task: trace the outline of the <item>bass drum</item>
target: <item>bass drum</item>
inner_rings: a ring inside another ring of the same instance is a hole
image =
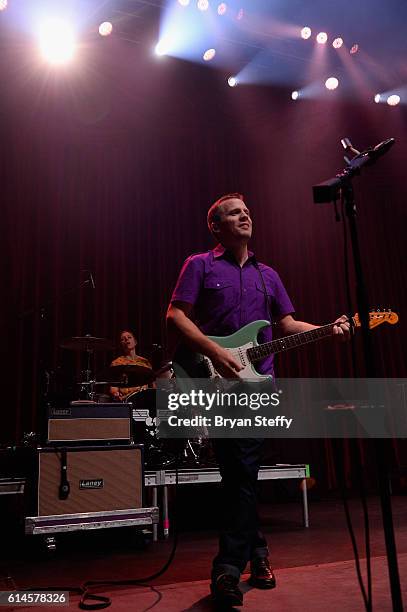
[[[133,413],[137,412],[144,414],[144,411],[148,411],[150,417],[156,417],[156,389],[148,388],[146,389],[138,390],[131,393],[123,400],[127,403],[132,403],[133,407]]]
[[[148,389],[134,392],[127,396],[125,402],[132,402],[132,435],[135,442],[144,445],[144,454],[146,469],[164,469],[175,465],[175,454],[168,449],[172,441],[168,440],[160,440],[157,435],[156,404],[156,389]]]

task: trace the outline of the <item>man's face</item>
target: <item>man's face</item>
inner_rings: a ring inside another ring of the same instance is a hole
[[[235,242],[238,241],[246,242],[251,238],[252,232],[252,221],[250,217],[250,212],[242,200],[236,198],[232,198],[223,202],[219,211],[220,219],[216,224],[219,229],[217,236],[220,241],[227,243],[231,241]]]
[[[120,343],[124,351],[129,351],[133,350],[136,346],[136,341],[133,335],[129,332],[123,332],[121,335],[120,339]]]

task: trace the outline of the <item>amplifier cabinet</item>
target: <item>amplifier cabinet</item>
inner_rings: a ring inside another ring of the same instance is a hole
[[[131,442],[131,436],[130,413],[132,405],[128,403],[113,403],[99,404],[82,402],[65,408],[49,407],[48,421],[47,444],[88,444],[115,443],[122,444]]]
[[[38,447],[34,462],[34,473],[30,483],[31,495],[31,512],[41,516],[108,511],[142,508],[143,504],[144,473],[143,468],[143,445],[121,445],[123,446],[57,447]]]

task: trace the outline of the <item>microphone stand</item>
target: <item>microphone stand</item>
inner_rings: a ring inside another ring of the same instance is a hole
[[[48,319],[48,313],[51,306],[55,306],[61,302],[66,296],[77,293],[83,288],[88,286],[95,290],[95,285],[92,274],[89,270],[81,270],[82,273],[87,273],[88,278],[74,287],[70,287],[61,294],[58,299],[51,299],[36,307],[21,312],[18,316],[19,321],[23,321],[28,317],[38,315],[39,325],[39,355],[37,373],[40,372],[40,377],[39,390],[37,394],[37,400],[39,404],[37,423],[39,430],[38,437],[39,441],[45,441],[47,437],[47,427],[46,400],[49,395],[50,379],[51,377],[50,372],[46,366],[46,360],[44,355],[45,333],[45,324]],[[89,357],[88,359],[88,370],[89,368]]]
[[[356,218],[356,208],[352,181],[353,177],[359,174],[364,166],[373,164],[394,145],[395,140],[391,138],[372,148],[366,150],[361,153],[354,148],[348,139],[343,139],[342,144],[346,150],[356,154],[352,161],[345,157],[347,165],[341,172],[334,177],[313,187],[314,203],[336,203],[337,199],[341,196],[344,202],[350,235],[356,279],[356,296],[361,325],[363,351],[367,378],[376,378],[376,369],[369,327],[369,302],[363,272]],[[388,474],[384,450],[384,440],[374,439],[374,446],[376,457],[383,526],[386,548],[389,578],[391,590],[393,612],[403,612],[403,607],[394,530]]]

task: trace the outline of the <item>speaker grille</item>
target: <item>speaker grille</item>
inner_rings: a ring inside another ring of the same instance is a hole
[[[74,513],[94,512],[109,510],[117,510],[142,507],[142,456],[141,449],[136,447],[128,447],[124,449],[111,448],[101,449],[66,449],[67,479],[70,484],[70,491],[66,500],[59,499],[59,491],[61,476],[61,454],[56,448],[53,452],[40,450],[39,455],[38,490],[38,516],[44,516]],[[92,485],[92,481],[103,481],[103,486],[99,488],[86,488],[86,483]],[[80,481],[85,481],[85,488],[80,488]]]
[[[114,440],[130,440],[130,418],[80,418],[64,419],[50,418],[48,422],[48,442],[69,441],[91,441]]]

